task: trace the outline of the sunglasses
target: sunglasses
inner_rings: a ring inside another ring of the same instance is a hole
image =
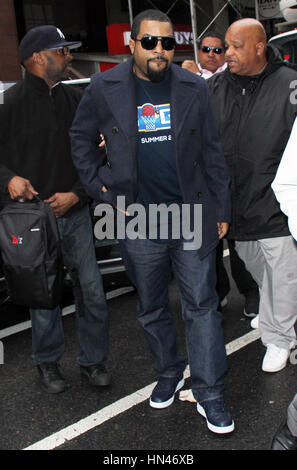
[[[224,49],[219,47],[202,46],[201,49],[202,52],[204,53],[208,53],[212,50],[214,53],[220,55],[223,51],[224,53]]]
[[[69,47],[65,46],[64,46],[60,48],[46,49],[47,50],[52,50],[56,51],[57,54],[66,56],[66,55],[70,53],[70,51]]]
[[[158,43],[158,41],[161,41],[162,48],[165,50],[170,51],[168,50],[173,50],[176,44],[175,39],[174,37],[168,36],[152,36],[148,35],[150,36],[145,36],[140,39],[133,39],[140,42],[143,49],[147,50],[151,50],[155,49]]]

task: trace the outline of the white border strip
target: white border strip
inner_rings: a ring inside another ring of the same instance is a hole
[[[23,450],[49,450],[54,449],[102,424],[112,418],[130,409],[136,405],[141,403],[149,398],[156,383],[155,382],[121,399],[81,420],[31,445]],[[235,352],[260,338],[259,329],[250,332],[226,345],[227,356]],[[184,375],[186,379],[190,376],[189,367],[187,367]]]

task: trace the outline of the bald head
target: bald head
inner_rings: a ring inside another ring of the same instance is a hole
[[[226,62],[227,60],[231,72],[240,75],[255,75],[259,73],[264,69],[267,62],[266,57],[266,45],[267,41],[265,29],[261,23],[255,19],[251,18],[244,18],[233,23],[227,30],[225,39],[226,45]]]
[[[244,18],[235,22],[229,27],[228,31],[232,31],[240,34],[250,36],[256,42],[263,42],[265,45],[267,41],[266,33],[264,28],[262,24],[257,20],[253,18]]]

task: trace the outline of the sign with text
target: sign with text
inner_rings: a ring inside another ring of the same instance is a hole
[[[129,24],[114,24],[107,27],[108,54],[112,56],[113,55],[130,54],[129,43],[131,29]],[[187,50],[193,50],[193,36],[192,29],[191,25],[174,25],[175,32],[174,34],[176,42],[176,51]]]
[[[259,17],[260,20],[269,19],[279,18],[283,18],[283,16],[280,10],[279,1],[280,0],[258,0]]]

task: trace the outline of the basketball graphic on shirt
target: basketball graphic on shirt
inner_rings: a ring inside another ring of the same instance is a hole
[[[154,106],[150,104],[144,104],[142,108],[142,112],[140,115],[140,116],[142,119],[144,121],[146,130],[155,130],[156,114]]]
[[[143,132],[154,133],[157,131],[162,131],[167,129],[171,129],[170,107],[169,103],[155,105],[151,103],[145,103],[137,107],[138,132]]]

